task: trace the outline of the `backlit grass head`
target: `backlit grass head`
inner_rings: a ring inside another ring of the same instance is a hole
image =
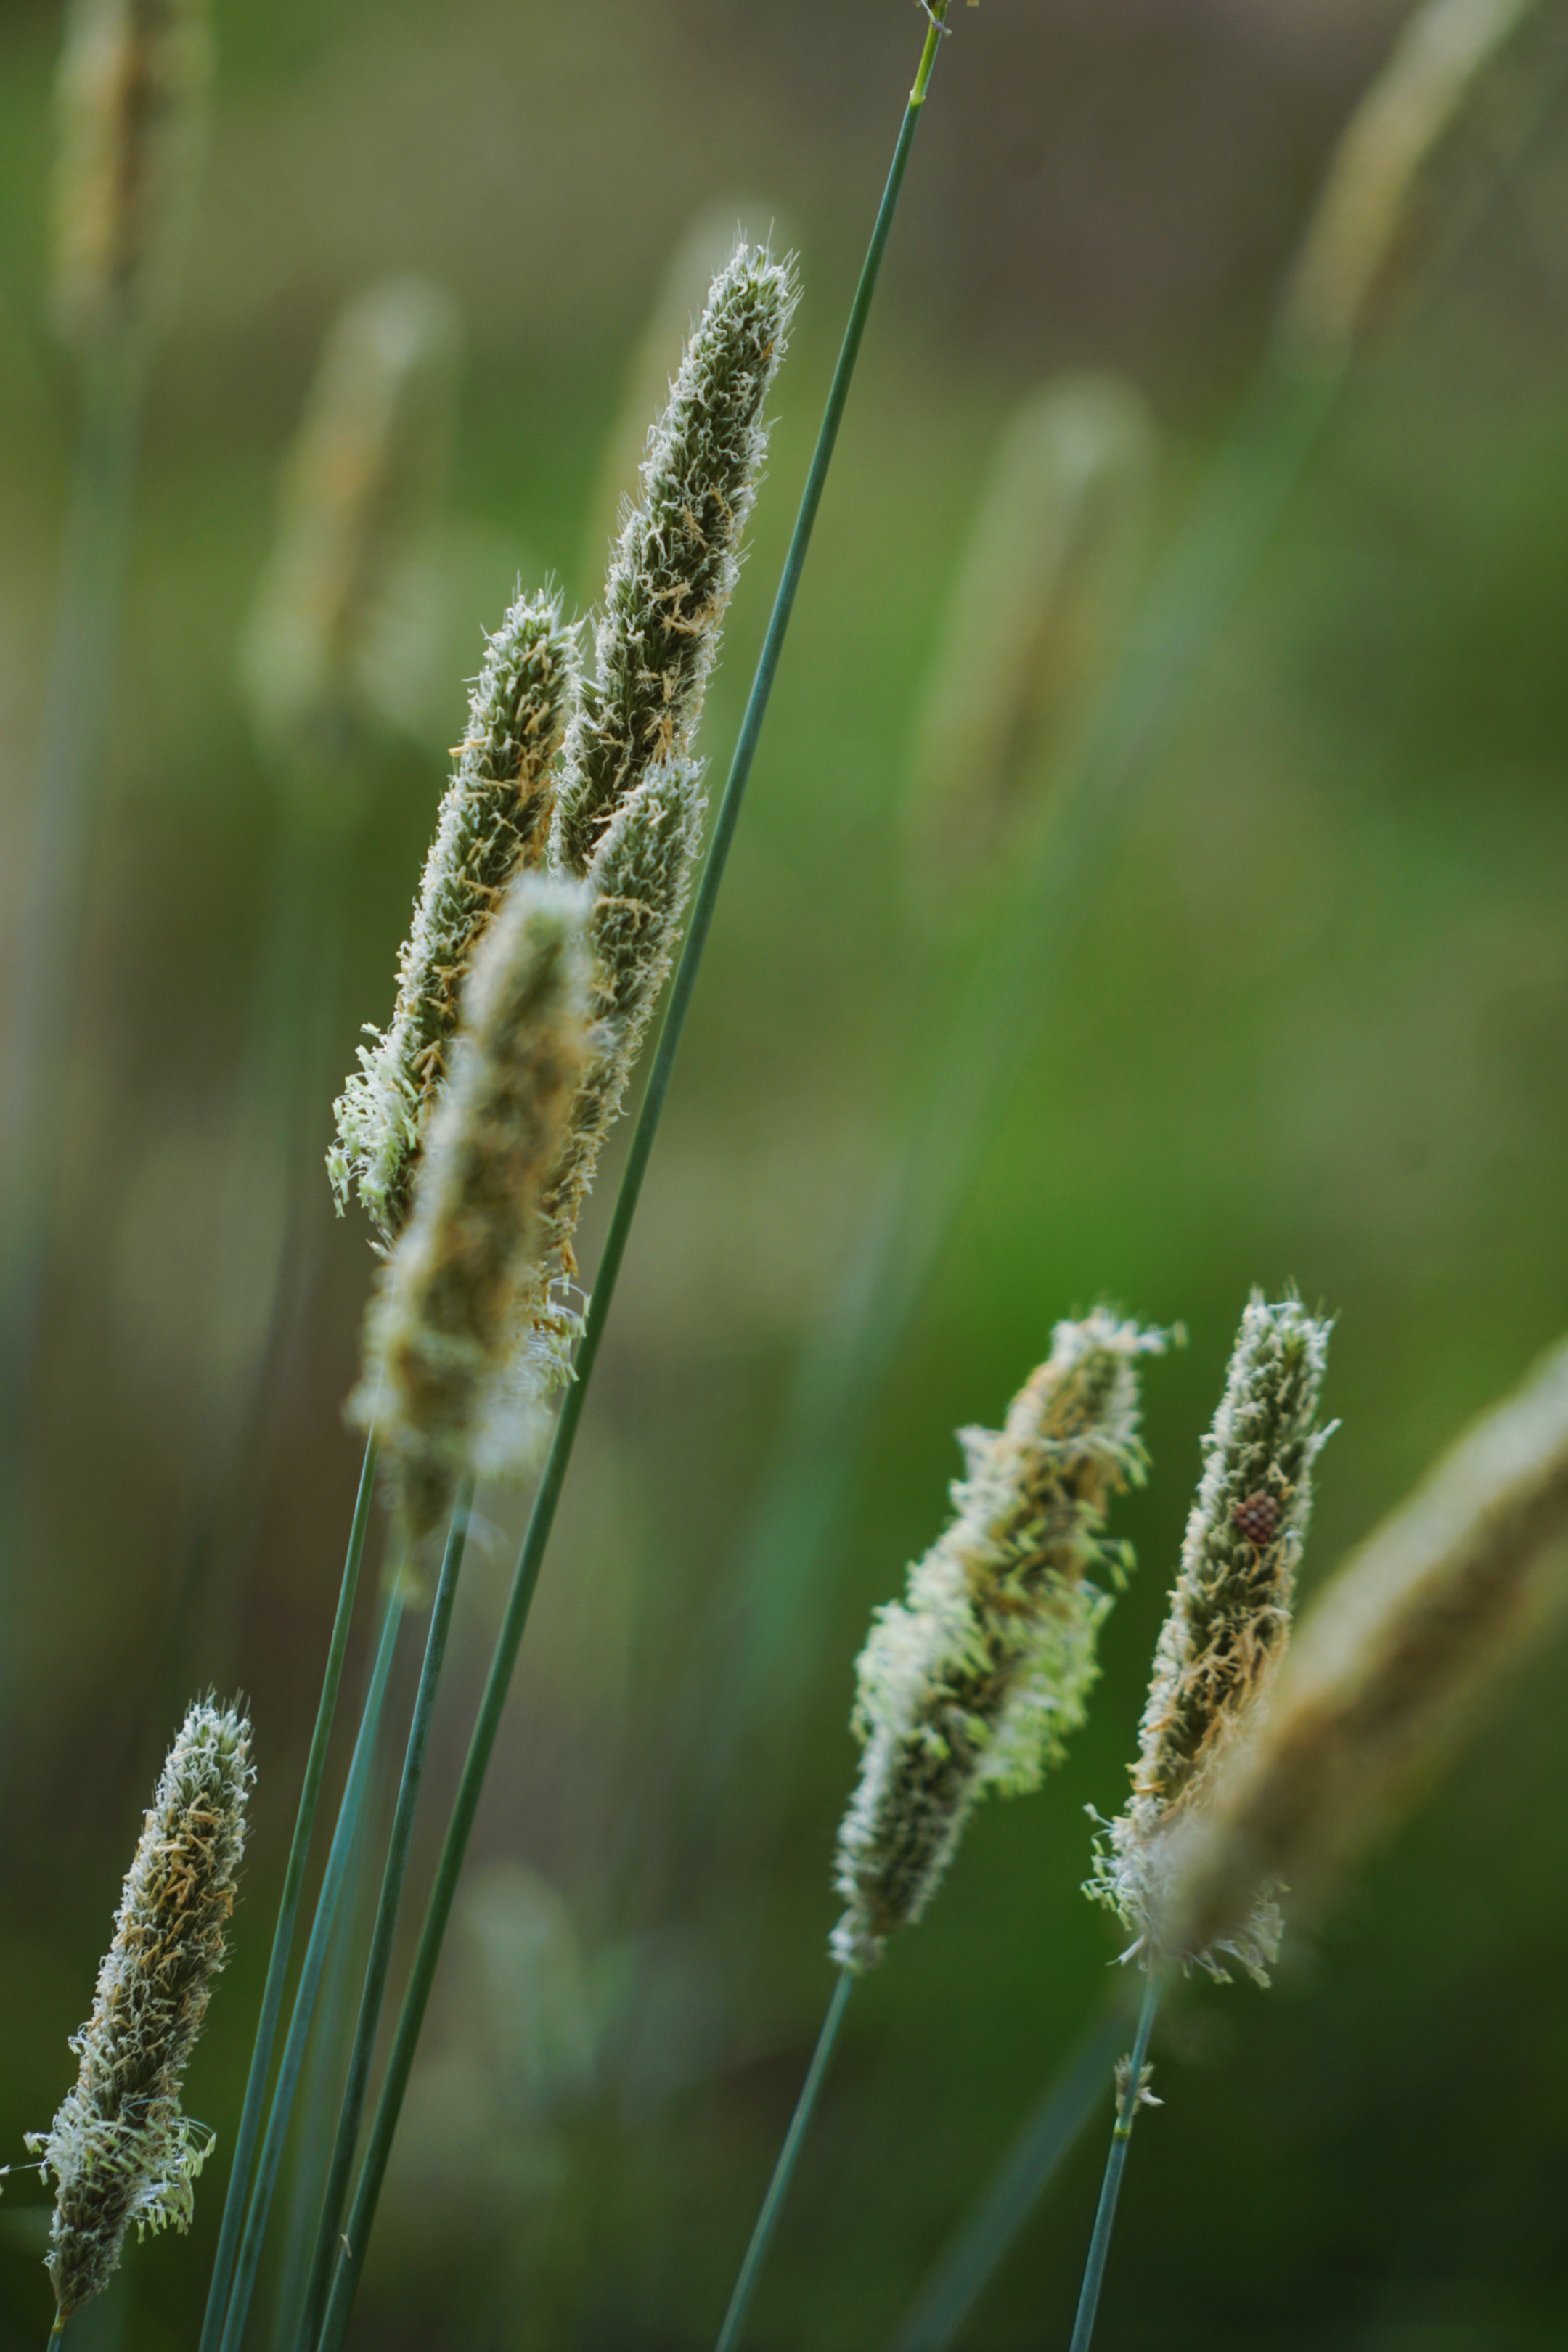
[[[1102,1535],[1110,1498],[1143,1476],[1144,1456],[1137,1437],[1139,1362],[1165,1339],[1100,1309],[1082,1321],[1058,1325],[1050,1355],[1014,1401],[1002,1432],[963,1432],[968,1475],[952,1488],[956,1514],[936,1545],[910,1572],[907,1600],[879,1608],[858,1664],[854,1729],[866,1748],[858,1785],[839,1832],[837,1885],[849,1905],[831,1940],[839,1965],[859,1970],[879,1959],[888,1936],[921,1916],[948,1868],[972,1807],[988,1791],[1012,1795],[1037,1788],[1082,1720],[1097,1672],[1096,1636],[1129,1556]]]

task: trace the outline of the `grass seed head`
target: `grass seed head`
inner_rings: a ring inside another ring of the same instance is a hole
[[[211,68],[211,45],[206,0],[71,0],[58,81],[59,139],[56,189],[55,310],[61,331],[71,342],[86,346],[107,333],[148,323],[166,294],[199,163]]]
[[[1475,1704],[1563,1596],[1563,1561],[1556,1547],[1568,1523],[1568,1343],[1558,1344],[1512,1394],[1464,1432],[1411,1495],[1341,1567],[1307,1612],[1254,1745],[1239,1753],[1221,1779],[1212,1805],[1177,1845],[1164,1895],[1165,1937],[1173,1948],[1200,1953],[1242,1939],[1260,1891],[1275,1885],[1320,1902],[1368,1844],[1389,1830],[1445,1765],[1473,1717]]]
[[[1341,140],[1289,286],[1280,322],[1280,347],[1289,363],[1331,368],[1342,363],[1363,331],[1387,275],[1403,247],[1426,170],[1489,68],[1535,5],[1535,0],[1424,0],[1400,31],[1388,63],[1359,103]]]
[[[640,500],[626,517],[611,561],[593,667],[570,732],[556,813],[554,856],[564,871],[585,876],[615,813],[655,764],[678,765],[689,751],[738,572],[742,534],[753,503],[766,446],[765,406],[797,296],[793,268],[742,244],[716,279],[648,445]]]
[[[80,2059],[79,2080],[57,2113],[50,2131],[28,2139],[58,2184],[48,2266],[59,2313],[67,2317],[109,2284],[132,2222],[142,2231],[190,2223],[194,2181],[212,2145],[211,2136],[179,2110],[180,2085],[226,1955],[226,1937],[245,1840],[246,1809],[252,1780],[249,1725],[243,1713],[206,1701],[192,1706],[166,1759],[124,1887],[111,1945],[100,1967],[91,2017],[70,2044]]]
[[[542,1243],[542,1203],[586,1062],[588,1024],[587,892],[581,887],[525,871],[515,879],[473,962],[450,1080],[432,1118],[410,1218],[390,1258],[370,1315],[361,1412],[375,1423],[392,1454],[402,1521],[416,1538],[441,1523],[459,1477],[476,1465],[476,1451],[516,1352],[520,1304]]]
[[[468,723],[441,807],[409,935],[400,954],[397,1000],[390,1026],[360,1052],[360,1066],[336,1105],[338,1139],[327,1163],[340,1208],[354,1190],[384,1241],[395,1241],[408,1215],[414,1177],[433,1103],[446,1078],[464,983],[485,934],[513,877],[541,866],[545,856],[553,791],[553,770],[576,688],[575,640],[555,593],[545,593],[516,600],[492,638],[471,696]]]
[[[329,333],[284,474],[278,538],[241,649],[241,673],[262,737],[310,772],[353,755],[374,700],[363,676],[376,627],[409,546],[437,508],[446,472],[461,352],[461,326],[455,301],[438,286],[419,278],[399,278],[367,291],[345,308]]]
[[[1014,1401],[1002,1432],[963,1432],[968,1473],[952,1489],[955,1515],[936,1545],[910,1572],[907,1599],[879,1609],[858,1663],[854,1728],[865,1749],[858,1786],[839,1831],[837,1885],[849,1906],[832,1935],[832,1951],[842,1967],[860,1970],[879,1959],[888,1936],[922,1914],[948,1867],[973,1805],[988,1791],[1012,1795],[1037,1788],[1081,1722],[1096,1676],[1096,1636],[1128,1556],[1102,1537],[1110,1497],[1143,1476],[1144,1456],[1137,1436],[1139,1360],[1164,1347],[1164,1338],[1099,1309],[1083,1320],[1057,1326],[1051,1353]]]
[[[1147,1955],[1160,1948],[1156,1923],[1173,1835],[1185,1818],[1203,1808],[1226,1756],[1247,1731],[1278,1668],[1288,1638],[1293,1591],[1310,1516],[1314,1464],[1329,1433],[1316,1420],[1331,1327],[1291,1297],[1272,1305],[1255,1290],[1244,1312],[1219,1409],[1205,1443],[1205,1464],[1184,1540],[1181,1565],[1157,1647],[1129,1804],[1108,1832],[1088,1891],[1119,1913]],[[1266,1905],[1242,1958],[1260,1969],[1269,1954],[1277,1926]]]

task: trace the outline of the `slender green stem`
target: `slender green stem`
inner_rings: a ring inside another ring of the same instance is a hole
[[[839,354],[789,548],[714,826],[713,834],[593,1288],[573,1381],[565,1393],[527,1528],[427,1906],[349,2218],[345,2258],[337,2270],[323,2320],[321,2352],[336,2352],[347,2326],[413,2060],[478,1805],[587,1394],[679,1048],[850,385],[921,110],[907,108]]]
[[[53,2348],[60,2343],[67,2325],[66,2315],[57,2308],[47,2338],[47,2352],[53,2352]]]
[[[854,1978],[847,1970],[840,1970],[800,2095],[748,2244],[716,2344],[716,2352],[732,2352],[739,2343],[758,2278],[769,2248],[828,2066]]]
[[[1165,1979],[1160,1969],[1149,1969],[1135,2038],[1124,2085],[1119,2085],[1116,2116],[1069,2352],[1089,2352],[1127,2154],[1141,2100],[1142,2073]]]
[[[56,606],[55,629],[16,938],[12,951],[3,1092],[0,1096],[0,1738],[8,1742],[13,1601],[22,1541],[28,1421],[67,1097],[69,1052],[76,1014],[89,871],[105,764],[140,435],[145,368],[141,342],[117,335],[90,352],[85,367],[73,488]]]
[[[850,1252],[836,1301],[802,1355],[780,1422],[773,1460],[741,1545],[736,1575],[721,1582],[703,1656],[698,1756],[700,1785],[679,1809],[706,1850],[722,1791],[734,1784],[736,1756],[766,1713],[784,1714],[815,1653],[800,1624],[885,1381],[1029,1045],[1071,971],[1071,959],[1128,811],[1151,775],[1215,636],[1234,612],[1338,396],[1339,376],[1289,373],[1270,364],[1164,561],[1102,688],[1082,747],[1018,868],[933,1054],[912,1074],[887,1173]],[[747,1837],[756,1836],[755,1790],[748,1779]],[[718,1672],[710,1645],[721,1639],[729,1655]]]
[[[1115,1993],[1043,2093],[997,2169],[939,2259],[892,2343],[891,2352],[946,2352],[1100,2102],[1107,2072],[1123,2041],[1130,2014],[1124,1987],[1119,1980]]]
[[[411,1722],[355,2032],[321,2204],[310,2274],[297,2339],[301,2347],[312,2347],[318,2334],[340,2242],[340,2233],[384,2000],[405,1876],[415,1814],[425,1767],[430,1722],[443,1664],[473,1501],[474,1483],[469,1479],[459,1491],[447,1538]]]
[[[198,2352],[216,2352],[232,2284],[268,2073],[355,1602],[374,1486],[377,1444],[374,1436],[366,1443],[322,1685],[299,1801],[251,2057]]]
[[[323,1966],[332,1932],[348,1859],[378,1754],[378,1737],[388,1676],[405,1608],[395,1591],[387,1600],[367,1699],[357,1735],[301,1969],[238,2251],[220,2342],[221,2352],[237,2352],[245,2332],[257,2270]]]

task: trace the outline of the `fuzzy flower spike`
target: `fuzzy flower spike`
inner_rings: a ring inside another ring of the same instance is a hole
[[[613,553],[595,642],[595,662],[570,730],[555,820],[555,859],[567,872],[584,877],[612,818],[654,766],[679,761],[689,747],[739,568],[742,537],[754,500],[766,447],[765,407],[798,293],[792,266],[742,243],[714,283],[650,441],[642,470],[640,500],[628,513]]]
[[[1326,1584],[1305,1616],[1258,1736],[1225,1774],[1204,1819],[1182,1843],[1167,1888],[1167,1939],[1179,1950],[1221,1948],[1242,1933],[1261,1886],[1288,1885],[1296,1898],[1321,1903],[1368,1845],[1387,1833],[1448,1762],[1472,1723],[1477,1704],[1563,1605],[1566,1582],[1562,1539],[1568,1524],[1568,1342],[1559,1342],[1518,1388],[1461,1434],[1408,1498],[1377,1528]]]
[[[180,2112],[179,2088],[226,1954],[226,1936],[245,1839],[247,1801],[253,1779],[248,1721],[239,1710],[203,1701],[191,1707],[164,1765],[124,1887],[112,1944],[100,1967],[91,2018],[69,2044],[81,2059],[79,2078],[46,2134],[28,2137],[58,2187],[48,2266],[58,2305],[57,2327],[109,2284],[132,2222],[142,2231],[190,2223],[194,2180],[212,2146],[211,2137]]]
[[[1110,1601],[1101,1581],[1120,1582],[1129,1556],[1101,1536],[1110,1496],[1143,1477],[1144,1456],[1137,1436],[1139,1358],[1164,1348],[1166,1339],[1099,1309],[1084,1320],[1057,1326],[1051,1353],[1014,1401],[1002,1432],[963,1432],[968,1475],[952,1488],[956,1515],[933,1549],[910,1570],[907,1601],[880,1608],[858,1663],[855,1730],[866,1748],[858,1786],[839,1832],[837,1884],[849,1906],[831,1937],[839,1966],[857,1972],[878,1961],[890,1933],[921,1916],[948,1867],[973,1805],[988,1791],[1014,1794],[1036,1789],[1081,1723],[1097,1671],[1096,1635]]]
[[[340,1209],[355,1190],[384,1242],[394,1241],[408,1216],[415,1168],[434,1099],[446,1076],[464,981],[507,886],[519,872],[544,863],[554,791],[553,769],[576,690],[574,633],[563,619],[559,594],[518,597],[491,639],[470,700],[469,721],[441,808],[409,935],[400,954],[397,1003],[389,1029],[360,1052],[361,1066],[336,1105],[338,1139],[327,1163]]]
[[[1164,1955],[1156,1924],[1173,1839],[1208,1800],[1216,1771],[1254,1720],[1257,1705],[1272,1682],[1288,1638],[1292,1596],[1310,1514],[1314,1461],[1331,1432],[1315,1423],[1331,1326],[1291,1297],[1272,1305],[1255,1290],[1244,1313],[1221,1402],[1205,1445],[1206,1461],[1184,1542],[1181,1565],[1158,1643],[1129,1806],[1110,1826],[1088,1890],[1136,1933],[1133,1948],[1152,1966]],[[1278,1940],[1278,1916],[1266,1893],[1251,1919],[1226,1948],[1260,1977]],[[1213,1955],[1204,1964],[1223,1974]]]
[[[541,1201],[584,1067],[587,1033],[586,894],[581,886],[527,873],[518,877],[479,950],[468,984],[451,1079],[432,1119],[411,1218],[393,1252],[368,1321],[366,1378],[358,1403],[392,1449],[401,1518],[416,1538],[440,1524],[462,1473],[488,1466],[479,1455],[511,1362],[520,1293],[541,1247]]]

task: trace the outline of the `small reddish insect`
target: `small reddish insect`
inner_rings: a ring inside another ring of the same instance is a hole
[[[1272,1539],[1279,1522],[1281,1511],[1279,1502],[1269,1494],[1259,1492],[1246,1498],[1236,1506],[1232,1513],[1233,1525],[1256,1546],[1261,1549]]]

